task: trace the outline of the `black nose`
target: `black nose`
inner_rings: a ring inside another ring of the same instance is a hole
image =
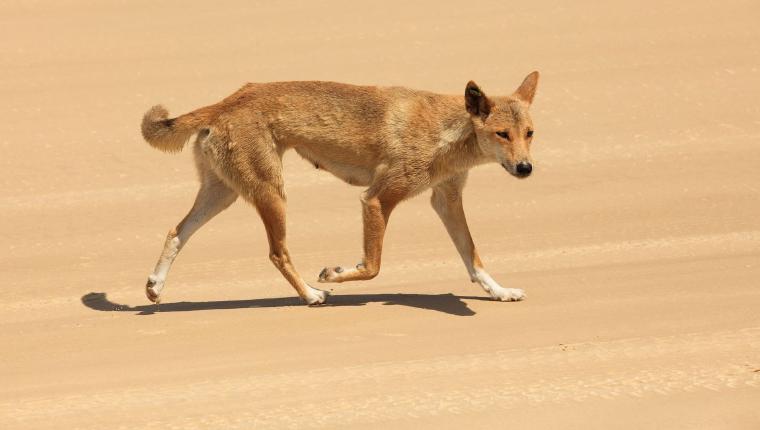
[[[527,176],[531,174],[532,170],[532,166],[531,163],[525,162],[521,162],[516,165],[516,171],[519,175],[523,176]]]

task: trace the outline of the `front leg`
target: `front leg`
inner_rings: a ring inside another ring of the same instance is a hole
[[[523,289],[505,288],[501,286],[486,272],[478,255],[467,224],[462,202],[462,192],[466,179],[466,174],[456,177],[433,188],[431,203],[436,212],[440,217],[457,249],[468,271],[471,281],[477,283],[496,300],[505,301],[518,301],[526,298]]]
[[[372,195],[372,188],[362,195],[364,238],[364,257],[362,262],[351,268],[335,267],[323,269],[319,275],[319,282],[340,282],[372,279],[379,273],[384,235],[388,219],[398,200],[387,195]]]

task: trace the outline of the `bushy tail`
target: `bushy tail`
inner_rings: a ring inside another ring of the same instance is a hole
[[[152,146],[166,152],[177,152],[181,150],[189,139],[194,134],[204,127],[208,125],[208,108],[203,108],[173,119],[168,118],[169,113],[163,106],[157,105],[148,110],[143,117],[141,128],[144,139]]]

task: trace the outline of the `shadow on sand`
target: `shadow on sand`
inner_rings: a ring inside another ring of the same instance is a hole
[[[149,315],[158,312],[178,312],[233,309],[305,306],[297,297],[291,297],[256,299],[197,302],[179,302],[132,306],[115,303],[109,300],[104,293],[91,292],[81,297],[82,303],[88,308],[99,311],[112,312],[135,312],[139,315]],[[437,295],[415,294],[377,294],[355,295],[333,295],[328,298],[328,303],[320,307],[359,306],[363,306],[369,303],[381,303],[385,305],[397,305],[436,311],[458,316],[471,316],[476,314],[463,300],[492,300],[488,298],[473,296],[457,296],[449,293]]]

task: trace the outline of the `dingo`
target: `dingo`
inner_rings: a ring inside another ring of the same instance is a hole
[[[535,95],[539,73],[530,73],[511,96],[488,97],[472,80],[466,85],[464,97],[444,95],[398,87],[367,87],[328,82],[288,82],[248,84],[221,102],[172,119],[161,105],[153,107],[143,116],[142,135],[150,145],[166,152],[179,151],[195,135],[194,155],[201,183],[193,208],[168,235],[160,258],[146,285],[146,296],[157,304],[171,264],[193,233],[212,218],[231,205],[239,195],[254,205],[262,218],[268,237],[271,261],[308,305],[323,304],[328,293],[310,286],[297,273],[285,242],[285,202],[281,157],[290,147],[319,169],[323,169],[352,185],[367,187],[362,194],[364,233],[364,259],[354,267],[333,267],[322,269],[318,282],[339,282],[372,279],[379,273],[384,232],[391,212],[398,203],[429,188],[433,189],[431,202],[453,241],[473,282],[479,283],[494,299],[504,301],[522,300],[525,296],[523,290],[502,287],[485,271],[471,238],[462,205],[462,192],[469,168],[487,162],[498,162],[514,177],[525,178],[533,171],[530,153],[533,125],[528,110]]]

